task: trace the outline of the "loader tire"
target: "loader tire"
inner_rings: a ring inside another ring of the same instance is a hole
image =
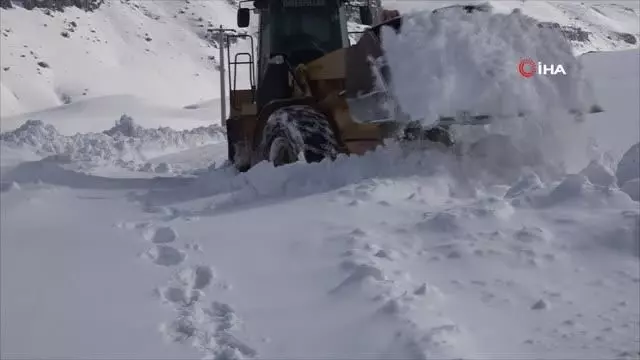
[[[299,160],[299,154],[303,154],[305,162],[318,162],[326,158],[334,159],[339,151],[335,135],[326,116],[309,105],[293,105],[280,108],[272,113],[267,120],[264,130],[260,148],[262,158],[278,166],[295,162]]]

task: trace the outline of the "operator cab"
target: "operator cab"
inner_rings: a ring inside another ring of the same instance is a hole
[[[350,46],[349,35],[347,27],[347,7],[352,5],[347,3],[355,0],[253,0],[253,9],[241,7],[243,3],[251,0],[240,1],[238,13],[238,27],[245,28],[249,26],[251,10],[259,16],[257,76],[257,91],[254,96],[257,112],[261,111],[266,105],[275,100],[291,98],[293,89],[289,76],[299,64],[305,64],[322,57],[331,52]],[[369,5],[360,7],[361,21],[370,23],[371,16],[363,18],[362,13],[371,15]]]
[[[344,43],[340,9],[337,5],[335,0],[282,0],[278,3],[273,3],[269,10],[270,43],[271,53],[281,53],[286,54],[290,63],[294,66],[301,63],[306,63],[321,57],[330,52],[343,47]]]
[[[253,4],[255,13],[259,14],[259,54],[258,67],[259,79],[264,72],[265,66],[274,55],[285,55],[290,66],[294,67],[300,64],[310,62],[331,52],[349,46],[349,40],[347,26],[346,0],[254,0]],[[250,8],[240,8],[238,12],[238,26],[242,28],[249,26]]]

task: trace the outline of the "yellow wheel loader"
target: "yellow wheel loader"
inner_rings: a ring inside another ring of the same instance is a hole
[[[245,171],[259,162],[267,160],[277,166],[297,161],[317,162],[325,158],[333,158],[339,153],[362,154],[382,144],[385,138],[393,137],[426,140],[450,146],[454,143],[448,127],[452,124],[485,124],[490,120],[490,116],[457,116],[453,118],[442,118],[435,125],[428,128],[398,120],[404,116],[390,93],[379,87],[389,82],[388,68],[372,66],[371,60],[383,56],[380,41],[380,28],[387,25],[399,32],[403,20],[396,12],[381,9],[379,0],[255,0],[246,8],[246,0],[241,2],[237,15],[238,28],[249,27],[252,11],[257,17],[257,67],[252,52],[237,54],[231,59],[227,40],[227,55],[229,66],[233,66],[234,81],[229,71],[230,91],[230,113],[226,121],[229,160],[240,171]],[[361,22],[369,26],[352,46],[347,23],[349,14],[359,13]],[[250,87],[243,89],[236,88],[235,67],[240,64],[250,65]],[[486,11],[484,5],[459,6],[465,12]],[[249,35],[231,35],[250,38],[253,47],[253,38]],[[237,60],[245,54],[247,61]],[[372,24],[374,18],[381,21],[377,24]]]
[[[382,55],[379,39],[381,25],[400,29],[402,17],[392,17],[396,12],[383,10],[378,4],[359,3],[349,0],[256,0],[249,6],[242,7],[249,1],[241,1],[237,16],[238,28],[248,28],[252,12],[257,16],[258,25],[257,46],[257,67],[252,53],[240,53],[231,59],[227,41],[227,56],[231,72],[237,73],[236,65],[250,65],[250,87],[243,89],[236,88],[236,81],[230,79],[230,113],[226,123],[229,161],[240,171],[245,171],[258,162],[266,160],[277,166],[301,160],[316,162],[326,158],[333,158],[339,153],[362,154],[377,147],[385,138],[396,135],[398,114],[390,114],[379,106],[386,93],[371,97],[358,107],[368,114],[355,114],[349,99],[355,99],[361,94],[375,94],[375,75],[369,61]],[[362,24],[372,25],[373,17],[386,20],[364,31],[355,45],[351,45],[347,24],[349,13],[359,13]],[[422,131],[413,126],[406,136],[421,136],[450,145],[452,141],[445,125]],[[247,60],[239,61],[239,55],[244,55]],[[250,35],[231,35],[245,37]]]

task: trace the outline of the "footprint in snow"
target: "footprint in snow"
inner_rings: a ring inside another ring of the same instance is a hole
[[[225,303],[214,301],[209,309],[205,309],[205,313],[209,316],[211,321],[215,324],[215,331],[212,337],[215,342],[215,346],[211,349],[214,354],[216,359],[236,358],[227,356],[232,355],[239,352],[242,356],[253,357],[258,353],[251,347],[231,333],[241,321],[231,306]]]
[[[147,251],[144,255],[154,263],[158,265],[165,266],[173,266],[177,265],[181,263],[186,259],[186,255],[184,252],[177,249],[171,246],[165,245],[158,245],[153,248]]]
[[[157,228],[151,228],[146,231],[144,235],[145,239],[152,242],[156,244],[162,244],[174,242],[178,237],[177,232],[171,227],[164,226]]]
[[[232,333],[241,321],[231,306],[214,300],[210,307],[202,309],[198,315],[185,308],[175,320],[167,324],[161,324],[160,330],[170,340],[182,343],[187,341],[196,348],[206,353],[206,358],[217,359],[234,359],[251,358],[257,356],[257,351]]]
[[[202,296],[201,292],[197,290],[190,290],[186,288],[177,286],[168,286],[170,287],[160,288],[156,290],[157,295],[164,301],[172,304],[178,307],[178,308],[187,307],[192,305],[199,301]]]
[[[198,265],[190,268],[185,269],[179,273],[177,277],[182,284],[190,288],[194,289],[201,290],[207,287],[212,281],[215,277],[214,271],[211,267],[202,265]]]

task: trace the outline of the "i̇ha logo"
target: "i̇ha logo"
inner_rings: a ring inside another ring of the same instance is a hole
[[[543,75],[557,75],[559,74],[566,75],[566,72],[564,68],[561,64],[559,65],[552,64],[548,65],[540,62],[536,62],[529,58],[521,60],[518,64],[518,71],[523,77],[527,78],[531,78],[534,74]]]

